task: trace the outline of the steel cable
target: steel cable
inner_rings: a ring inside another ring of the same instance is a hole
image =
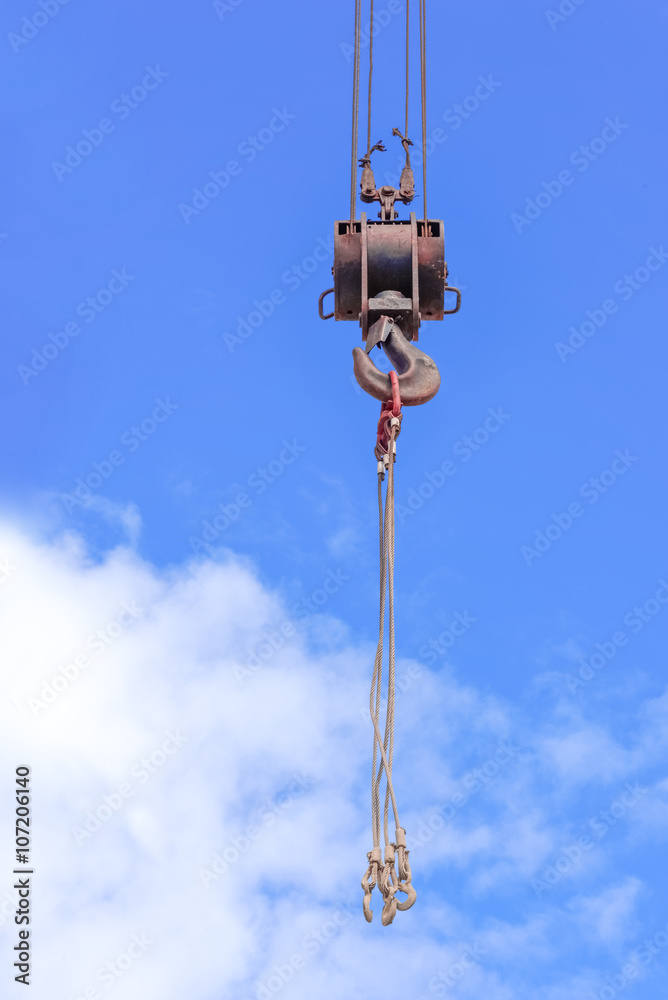
[[[392,781],[392,766],[394,743],[395,674],[394,603],[394,475],[393,463],[396,430],[393,429],[388,448],[390,459],[388,470],[388,483],[383,512],[381,474],[378,479],[380,557],[380,604],[379,633],[371,689],[370,706],[374,731],[372,798],[373,847],[380,847],[380,784],[384,771],[387,783],[384,814],[384,837],[385,845],[389,844],[388,820],[389,802],[392,804],[396,828],[400,827],[398,812]],[[388,690],[385,733],[382,740],[379,725],[385,631],[386,604],[389,588],[389,630],[390,636]],[[381,758],[377,773],[376,768],[378,752]]]
[[[404,135],[408,138],[409,120],[409,49],[410,27],[410,0],[406,0],[406,50],[405,61],[406,65],[405,108],[405,122]]]
[[[424,236],[428,236],[427,191],[427,130],[426,107],[426,0],[420,0],[419,5],[420,35],[421,88],[422,136],[423,182],[424,227]]]
[[[394,566],[395,514],[394,463],[396,451],[395,443],[400,424],[400,418],[391,420],[386,462],[379,462],[378,489],[380,576],[380,601],[379,634],[370,693],[370,714],[374,732],[372,767],[372,821],[373,849],[368,854],[368,868],[361,882],[365,892],[364,909],[366,920],[371,921],[373,914],[370,908],[372,889],[378,885],[384,900],[382,921],[385,926],[392,922],[397,910],[409,909],[415,901],[416,893],[412,886],[412,879],[404,830],[400,824],[392,777],[395,727],[395,679]],[[380,718],[386,610],[389,622],[389,647],[388,688],[384,738],[380,736]],[[380,845],[380,789],[383,773],[387,779],[383,815],[383,829],[385,850],[383,862]],[[389,832],[389,808],[391,802],[395,824],[395,837],[391,840]],[[385,500],[383,504],[382,484],[385,469],[388,475]],[[403,903],[396,896],[397,892],[405,893],[407,897]]]
[[[384,644],[385,607],[387,586],[385,571],[386,566],[384,536],[384,523],[382,485],[382,480],[379,474],[378,479],[379,537],[380,593],[379,635],[375,658],[370,697],[370,712],[374,726],[374,738],[371,779],[372,819],[373,848],[380,848],[380,816],[378,787],[380,780],[380,772],[377,784],[376,777],[376,769],[378,761],[378,746],[379,722],[381,695],[382,667]]]
[[[372,105],[372,87],[373,65],[373,39],[374,17],[374,0],[370,0],[370,15],[369,38],[369,68],[368,91],[367,150],[367,156],[370,156],[371,146],[371,127]]]
[[[356,218],[356,197],[359,119],[359,88],[360,54],[361,16],[361,0],[355,0],[355,20],[354,43],[353,76],[352,132],[351,155],[351,192],[350,211],[351,231]]]
[[[387,782],[384,810],[384,835],[386,844],[390,843],[388,824],[389,801],[391,796],[395,820],[395,829],[400,827],[392,782],[392,775],[394,743],[395,695],[395,631],[394,608],[394,545],[395,541],[394,460],[395,436],[391,435],[389,448],[390,458],[388,469],[388,482],[386,496],[386,514],[385,523],[387,570],[389,633],[388,668],[388,702],[387,706],[385,740],[384,744],[387,756],[386,772]]]

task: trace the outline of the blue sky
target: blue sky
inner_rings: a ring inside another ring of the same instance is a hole
[[[190,726],[192,749],[173,760],[209,800],[218,794],[212,760],[230,758],[233,773],[212,823],[210,855],[300,772],[315,778],[283,820],[290,831],[305,809],[309,862],[341,848],[334,896],[355,899],[367,841],[365,786],[370,740],[361,715],[376,621],[375,427],[378,405],[354,385],[351,354],[359,328],[317,319],[317,297],[331,282],[331,233],[349,205],[352,3],[101,3],[13,0],[3,8],[3,214],[0,220],[5,339],[0,378],[4,427],[1,508],[7,559],[23,553],[26,574],[7,573],[3,586],[16,663],[6,668],[7,730],[38,760],[47,761],[84,712],[99,713],[106,741],[93,752],[85,734],[66,751],[82,813],[122,780],[127,758],[104,763],[133,696],[133,664],[163,706],[133,715],[137,747],[168,724]],[[663,310],[667,275],[664,45],[668,7],[649,0],[630,12],[619,0],[429,5],[429,214],[444,221],[451,282],[464,289],[461,313],[421,331],[420,346],[438,362],[443,385],[435,401],[405,413],[397,463],[397,643],[401,662],[420,671],[405,693],[396,766],[409,835],[508,739],[522,750],[413,856],[419,903],[389,931],[351,917],[334,944],[284,987],[284,995],[381,996],[378,981],[366,978],[365,949],[415,951],[414,998],[439,995],[430,980],[476,938],[489,956],[447,994],[547,1000],[602,994],[637,945],[665,927],[665,655],[667,604]],[[296,864],[280,886],[258,879],[241,917],[234,977],[212,963],[198,982],[201,997],[253,997],[287,950],[290,920],[326,921],[325,883],[307,903]],[[49,710],[49,725],[26,702],[131,591],[134,578],[151,613],[108,654],[118,673]],[[396,174],[400,150],[390,131],[402,122],[404,3],[378,1],[373,139],[383,139],[389,152],[373,155],[377,180]],[[531,886],[628,788],[647,788],[552,889]],[[251,730],[260,703],[268,752],[286,740],[275,762],[254,753],[246,736],[209,718],[208,698],[221,691]],[[243,684],[233,672],[284,621],[298,623],[298,636]],[[104,890],[111,900],[141,854],[121,815],[103,856],[126,860]],[[639,998],[657,996],[668,974],[663,950],[622,989]],[[349,825],[348,843],[321,824],[338,794]],[[55,625],[39,568],[47,565],[66,620]],[[181,1000],[189,986],[172,969],[160,995]],[[30,621],[50,621],[29,659],[25,647]],[[73,824],[53,806],[51,821],[71,846]],[[419,147],[418,77],[413,87],[411,136]],[[139,967],[122,986],[130,1000],[142,990]],[[166,663],[165,676],[140,657],[144,646]],[[167,808],[167,788],[156,777],[154,809]],[[217,593],[237,609],[216,623]],[[343,742],[349,773],[332,787]],[[62,979],[63,1000],[88,980]],[[208,891],[209,930],[222,918]],[[169,949],[145,962],[170,970]],[[452,643],[451,624],[463,618],[471,625]],[[179,872],[180,856],[153,860]],[[178,818],[165,851],[177,851]],[[67,920],[57,944],[67,952]]]

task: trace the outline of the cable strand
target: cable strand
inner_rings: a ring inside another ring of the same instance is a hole
[[[374,918],[371,903],[373,890],[377,884],[383,900],[382,923],[386,926],[392,923],[397,911],[412,908],[416,898],[409,861],[405,830],[401,827],[393,784],[393,762],[395,738],[395,691],[396,687],[394,597],[395,491],[394,466],[396,451],[396,438],[401,427],[400,400],[398,420],[394,416],[390,401],[381,408],[380,428],[385,418],[388,432],[387,450],[375,451],[378,459],[378,491],[380,603],[379,634],[370,693],[370,714],[374,732],[372,771],[372,817],[373,849],[367,854],[368,866],[361,882],[364,892],[363,912],[368,923]],[[389,657],[385,731],[382,738],[379,725],[381,705],[383,664],[386,628],[386,610],[389,624]],[[380,847],[380,787],[384,772],[386,784],[383,809],[384,859]],[[396,833],[390,838],[389,825],[389,810],[391,802]],[[387,481],[384,502],[382,484],[387,471]],[[398,892],[407,895],[403,902],[397,896]]]
[[[421,88],[422,137],[423,179],[424,232],[424,236],[428,236],[427,191],[427,128],[426,105],[426,0],[420,0],[419,7],[420,33]]]
[[[406,50],[405,61],[406,65],[405,108],[405,123],[404,134],[407,138],[409,132],[409,57],[410,18],[410,0],[406,0]]]
[[[387,784],[384,812],[384,826],[385,844],[389,843],[388,818],[393,763],[395,708],[395,631],[394,608],[394,550],[395,532],[394,509],[394,436],[391,436],[386,502],[387,566],[389,632],[388,677],[388,701],[386,725],[386,748],[388,759]],[[399,819],[393,797],[392,801],[395,817],[395,828],[399,828]]]
[[[380,808],[376,772],[378,753],[378,741],[376,735],[378,731],[381,695],[382,666],[384,642],[385,604],[386,591],[384,527],[382,485],[382,480],[379,474],[378,481],[380,579],[380,600],[379,635],[372,680],[370,699],[370,711],[374,726],[374,740],[372,766],[372,821],[373,845],[376,849],[380,844]]]
[[[370,156],[371,146],[371,129],[372,107],[372,88],[373,66],[373,51],[374,7],[374,0],[370,0],[370,15],[369,38],[369,67],[368,90],[368,104],[367,127],[367,156]]]
[[[352,124],[351,159],[351,181],[350,212],[351,230],[356,219],[357,185],[358,136],[359,130],[359,88],[360,54],[361,16],[361,0],[355,0],[355,19],[354,42],[353,77]]]
[[[394,635],[394,468],[393,470],[396,428],[392,428],[388,448],[389,459],[388,480],[385,501],[383,536],[383,548],[381,564],[381,622],[372,689],[373,692],[378,670],[382,675],[382,660],[384,648],[384,628],[387,590],[391,572],[391,583],[389,589],[390,609],[390,652],[388,698],[384,738],[381,740],[378,717],[374,715],[372,719],[374,726],[374,751],[377,746],[381,759],[374,784],[373,796],[373,808],[379,811],[371,817],[375,820],[380,811],[379,792],[383,771],[386,777],[386,790],[384,814],[384,838],[386,847],[390,842],[388,824],[389,803],[391,802],[397,830],[400,826],[398,811],[392,780],[392,763],[394,744],[394,701],[395,689]]]

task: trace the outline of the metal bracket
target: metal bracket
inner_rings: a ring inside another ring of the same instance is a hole
[[[456,313],[460,310],[461,306],[461,301],[462,295],[461,290],[453,286],[449,286],[446,284],[444,288],[444,292],[452,292],[456,293],[456,304],[455,308],[448,310],[444,309],[443,315],[451,315]]]
[[[366,213],[361,213],[361,303],[360,324],[362,328],[362,333],[363,341],[366,341],[368,333],[369,318],[368,311],[369,302],[368,297],[368,241],[367,218]]]
[[[318,303],[318,309],[320,318],[324,320],[334,317],[335,313],[333,312],[327,314],[323,314],[323,308],[324,298],[329,294],[334,292],[336,288],[332,287],[322,292],[319,298]]]
[[[411,260],[412,282],[412,317],[411,330],[412,340],[417,341],[420,323],[419,300],[418,245],[418,238],[416,212],[410,212],[411,238]]]

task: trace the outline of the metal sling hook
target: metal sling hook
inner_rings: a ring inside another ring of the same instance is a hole
[[[434,361],[405,337],[396,321],[384,315],[369,329],[368,342],[372,346],[377,343],[382,347],[397,371],[401,402],[407,406],[419,405],[433,399],[440,386],[440,374]],[[389,376],[379,371],[367,353],[359,347],[354,347],[353,352],[355,376],[360,386],[368,393],[383,403],[392,399],[392,388]]]

